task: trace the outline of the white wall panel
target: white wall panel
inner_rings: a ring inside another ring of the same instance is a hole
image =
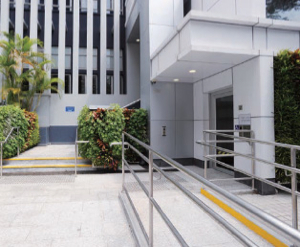
[[[176,107],[175,105],[176,111],[176,117],[175,119],[180,121],[185,120],[192,120],[192,122],[194,118],[194,114],[193,89],[193,84],[189,84],[179,83],[175,85],[176,92],[175,97],[175,101]]]
[[[23,30],[24,12],[24,0],[17,0],[15,6],[16,6],[15,15],[16,16],[15,21],[15,33],[19,35],[21,36],[19,37],[23,37]]]
[[[58,77],[62,80],[64,81],[65,79],[65,49],[66,43],[65,45],[66,26],[66,2],[64,1],[59,1],[59,39],[58,58]],[[61,89],[61,85],[57,85],[59,86],[59,89]]]
[[[87,62],[87,76],[86,85],[87,89],[86,91],[88,95],[91,95],[92,93],[92,83],[93,77],[92,79],[93,73],[93,0],[86,0],[88,1],[87,4],[87,58],[86,56]]]
[[[72,72],[73,76],[73,94],[78,94],[78,71],[79,61],[78,63],[79,57],[79,30],[80,32],[79,25],[79,0],[74,0],[73,13],[73,68]]]
[[[199,45],[211,47],[211,46],[218,47],[225,47],[237,49],[252,49],[252,27],[235,25],[222,24],[212,23],[206,22],[192,21],[191,26],[192,45]]]
[[[176,158],[193,158],[194,156],[194,121],[178,121],[177,119],[176,124]]]
[[[106,1],[100,1],[101,6],[100,7],[101,14],[100,15],[100,90],[101,94],[106,94],[106,60],[107,34],[106,36],[107,28],[107,24],[106,11],[107,7],[106,5]]]
[[[30,38],[35,39],[37,38],[38,31],[37,27],[38,19],[38,0],[31,0],[30,9]],[[35,45],[32,47],[33,51],[37,51],[37,45]]]
[[[282,30],[268,29],[268,38],[267,36],[268,44],[268,49],[271,50],[278,51],[284,49],[286,49],[295,50],[299,48],[299,32]]]
[[[150,24],[158,25],[173,26],[174,22],[174,5],[173,0],[163,0],[165,1],[157,0],[150,0],[149,4]]]
[[[203,92],[206,93],[210,93],[228,88],[232,87],[232,70],[230,69],[216,75],[203,80]]]
[[[265,28],[258,28],[254,27],[253,32],[253,40],[254,44],[252,45],[254,46],[253,48],[257,50],[266,50],[267,48],[267,32]]]

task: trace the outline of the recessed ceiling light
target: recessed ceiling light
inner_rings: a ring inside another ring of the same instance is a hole
[[[196,73],[196,70],[190,70],[189,73]]]
[[[137,41],[139,44],[140,40],[141,39],[136,39],[136,43]]]
[[[177,79],[172,80],[175,82],[179,82],[179,79],[175,78]]]

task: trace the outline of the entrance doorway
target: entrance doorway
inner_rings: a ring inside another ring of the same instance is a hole
[[[234,123],[233,100],[233,94],[231,90],[230,91],[214,94],[211,95],[211,115],[210,128],[213,130],[232,130],[234,127]],[[216,160],[218,160],[234,167],[234,157],[221,157]],[[230,150],[234,150],[234,143],[218,143],[217,146]],[[227,173],[233,174],[233,171],[222,166],[216,163],[214,167]],[[218,136],[210,136],[215,140],[233,140],[229,138]],[[217,154],[222,154],[224,153],[216,150]],[[233,135],[233,133],[227,133],[225,134]]]

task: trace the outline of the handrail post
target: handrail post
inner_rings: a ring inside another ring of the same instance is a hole
[[[207,152],[207,146],[204,146],[204,178],[207,179],[207,158],[206,160]],[[206,134],[204,130],[203,132],[203,138],[205,145],[206,143]]]
[[[2,178],[3,172],[3,144],[1,141],[1,151],[0,149],[1,153],[0,151],[1,158],[0,156],[1,173],[0,171],[1,175],[1,179]]]
[[[152,247],[153,247],[153,205],[151,200],[153,197],[153,152],[151,151],[149,151],[149,246]]]
[[[251,161],[252,171],[252,175],[256,175],[255,174],[255,142],[251,142],[251,154],[252,158]],[[255,181],[254,176],[252,176],[252,189],[254,192],[255,188]],[[251,131],[251,138],[254,139],[255,137],[254,135],[254,131]]]
[[[292,227],[296,229],[298,229],[298,217],[297,200],[297,196],[295,192],[297,191],[297,173],[293,171],[292,174],[291,182],[292,196]],[[293,148],[291,148],[291,167],[297,168],[296,167],[296,150]]]
[[[122,131],[122,191],[124,191],[125,187],[125,166],[124,162],[125,156],[124,139],[124,134]]]
[[[77,157],[78,153],[77,150],[77,144],[78,146],[77,141],[76,139],[75,144],[75,176],[77,176]]]
[[[19,135],[19,127],[17,127],[17,131],[18,143],[18,147],[17,145],[18,148],[17,153],[18,151],[17,155],[19,158],[20,152],[20,147],[19,140],[20,142]]]

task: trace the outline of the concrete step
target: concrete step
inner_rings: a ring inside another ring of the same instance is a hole
[[[33,165],[31,166],[38,165],[50,165],[48,166],[57,165],[75,165],[75,158],[73,157],[52,157],[46,158],[48,157],[42,158],[18,158],[6,159],[3,161],[3,165],[6,166],[28,166]],[[77,164],[91,164],[91,161],[80,157],[77,160]]]

